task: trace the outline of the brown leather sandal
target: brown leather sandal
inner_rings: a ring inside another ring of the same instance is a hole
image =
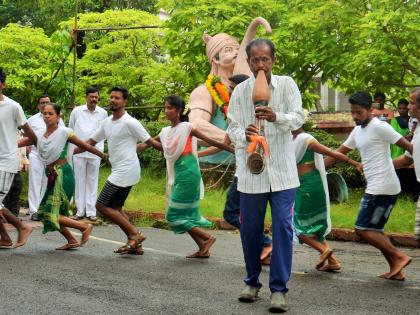
[[[144,251],[142,246],[142,242],[148,238],[145,235],[140,232],[137,235],[132,238],[128,240],[127,244],[124,245],[113,252],[121,255],[128,254],[139,255],[143,255]]]

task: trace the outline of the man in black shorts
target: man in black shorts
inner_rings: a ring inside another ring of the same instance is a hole
[[[144,142],[161,150],[160,143],[151,138],[148,133],[139,121],[130,116],[125,110],[128,97],[128,90],[123,87],[115,87],[110,90],[110,96],[109,105],[113,114],[103,121],[100,128],[95,133],[87,142],[94,146],[99,141],[107,140],[108,144],[109,158],[112,168],[111,174],[107,180],[98,198],[96,205],[97,210],[121,228],[127,236],[127,244],[114,251],[120,254],[143,254],[142,243],[146,238],[137,228],[129,222],[128,216],[121,211],[125,201],[131,189],[140,179],[140,166],[136,150],[137,141]]]

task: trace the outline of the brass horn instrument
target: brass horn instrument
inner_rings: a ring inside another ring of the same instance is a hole
[[[257,74],[254,87],[252,96],[253,102],[255,107],[263,106],[267,106],[269,102],[270,96],[269,88],[267,80],[265,74],[263,70],[259,70]],[[249,169],[252,174],[259,174],[263,172],[265,168],[265,160],[263,146],[259,143],[257,143],[253,151],[249,153],[247,160],[247,165]],[[264,121],[256,118],[256,124],[258,131],[259,136],[265,137],[264,130]]]

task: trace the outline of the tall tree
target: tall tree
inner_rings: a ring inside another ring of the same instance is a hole
[[[83,92],[87,86],[94,85],[101,89],[102,95],[106,95],[110,87],[117,85],[126,86],[130,92],[129,106],[142,106],[162,104],[164,97],[172,93],[185,93],[184,84],[184,78],[188,77],[188,73],[181,67],[176,58],[169,60],[162,41],[163,29],[154,29],[134,29],[111,31],[93,31],[85,33],[84,40],[86,51],[81,59],[77,60],[77,70],[76,93],[79,102],[83,102]],[[130,27],[144,25],[161,26],[159,18],[146,12],[136,10],[108,11],[101,13],[80,14],[78,24],[79,28],[98,28],[111,26],[118,27]],[[64,28],[72,26],[74,21],[70,20],[60,25]],[[139,117],[150,118],[145,116],[143,111],[131,111]],[[154,113],[148,113],[153,116],[158,115],[159,109]],[[106,96],[102,102],[107,105]]]

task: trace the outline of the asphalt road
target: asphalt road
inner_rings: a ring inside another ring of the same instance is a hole
[[[95,227],[91,240],[84,248],[66,252],[54,251],[55,247],[63,244],[63,238],[57,233],[42,234],[39,228],[35,229],[27,245],[16,250],[0,249],[0,314],[268,314],[269,292],[267,286],[268,268],[264,268],[261,279],[265,285],[260,293],[260,298],[253,304],[238,303],[237,297],[243,286],[244,269],[240,242],[238,233],[220,231],[211,231],[218,239],[208,260],[188,260],[183,257],[195,249],[192,240],[186,235],[175,235],[169,231],[145,228],[148,238],[144,244],[146,253],[142,256],[119,256],[112,251],[125,241],[123,235],[116,226]],[[420,314],[420,250],[405,249],[414,259],[406,271],[407,279],[404,283],[380,279],[375,275],[388,270],[385,261],[377,251],[364,244],[332,242],[332,246],[343,265],[342,272],[333,274],[318,272],[313,267],[318,258],[314,251],[305,246],[296,245],[289,295],[290,314]]]

